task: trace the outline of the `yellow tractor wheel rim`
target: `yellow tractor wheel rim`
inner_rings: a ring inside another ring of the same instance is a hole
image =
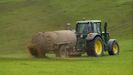
[[[97,55],[100,55],[102,52],[102,42],[99,40],[97,40],[95,44],[95,51]]]
[[[117,44],[113,44],[113,52],[116,54],[118,51],[118,45]]]

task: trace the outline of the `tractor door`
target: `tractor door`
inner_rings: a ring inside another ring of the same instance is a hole
[[[92,25],[89,23],[78,23],[76,26],[76,31],[77,41],[76,48],[79,50],[83,51],[85,49],[86,43],[86,38],[89,32],[92,32]]]

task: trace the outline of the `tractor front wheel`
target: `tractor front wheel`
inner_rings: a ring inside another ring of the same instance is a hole
[[[120,51],[118,42],[114,39],[110,39],[108,44],[109,48],[108,52],[110,56],[111,55],[118,55],[119,53],[119,49]]]

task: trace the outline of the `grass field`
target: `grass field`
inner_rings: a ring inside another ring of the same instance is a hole
[[[21,53],[21,56],[20,54],[0,55],[0,75],[89,75],[87,74],[94,75],[132,75],[133,73],[133,57],[132,42],[133,40],[128,40],[126,41],[121,41],[120,44],[121,50],[120,55],[116,56],[110,56],[106,53],[105,52],[105,56],[101,57],[88,57],[85,55],[81,57],[77,57],[62,59],[56,58],[52,56],[48,55],[50,57],[43,59],[37,59],[27,56],[26,55]],[[26,53],[27,55],[29,54],[27,53]]]
[[[133,35],[132,29],[133,31],[133,20],[132,15],[133,11],[132,7],[133,3],[132,0],[0,0],[0,75],[132,75],[133,73],[133,40],[132,33]],[[27,51],[27,45],[29,42],[33,34],[40,31],[48,31],[59,30],[64,29],[64,25],[69,22],[71,23],[73,28],[75,27],[75,21],[80,20],[85,17],[87,19],[101,19],[102,21],[106,21],[109,23],[108,28],[108,30],[111,34],[111,38],[115,38],[119,40],[120,46],[120,55],[116,56],[110,56],[106,53],[105,52],[105,56],[96,58],[97,57],[87,57],[85,53],[82,57],[77,57],[61,59],[54,57],[54,55],[49,55],[48,53],[48,58],[37,59],[30,56],[28,52]]]

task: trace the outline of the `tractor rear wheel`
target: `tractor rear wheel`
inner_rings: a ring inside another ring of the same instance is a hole
[[[103,54],[103,43],[101,38],[100,37],[96,37],[94,40],[88,41],[87,42],[87,55],[90,56],[102,56]]]
[[[109,55],[118,55],[119,53],[119,46],[118,42],[114,39],[110,39],[108,45],[109,43],[109,50],[108,51]]]
[[[67,48],[66,45],[61,45],[59,49],[59,50],[56,51],[56,57],[59,57],[64,58],[69,56],[69,53]]]

